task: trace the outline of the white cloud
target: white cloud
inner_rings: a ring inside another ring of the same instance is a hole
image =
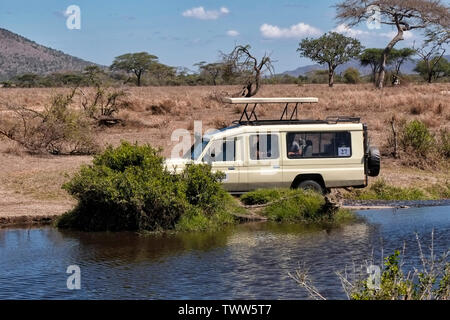
[[[301,38],[307,36],[313,36],[321,34],[320,30],[307,24],[303,23],[299,23],[288,28],[280,28],[280,27],[267,24],[263,24],[260,28],[262,35],[266,38],[274,39],[279,38]]]
[[[235,30],[229,30],[225,33],[229,36],[234,37],[239,36],[239,32]]]
[[[197,19],[206,20],[215,20],[219,18],[220,16],[225,15],[230,13],[229,9],[225,7],[222,7],[218,10],[205,10],[204,7],[200,6],[195,8],[189,9],[183,12],[182,14],[184,17],[188,17]]]
[[[369,35],[369,32],[353,29],[344,24],[339,24],[335,29],[331,30],[331,31],[345,35],[351,37],[355,38],[359,36],[365,35]]]
[[[386,37],[390,39],[393,39],[397,34],[397,32],[395,31],[389,31],[391,32],[381,33],[380,34],[381,36]],[[403,35],[404,40],[408,40],[414,38],[414,34],[410,31],[405,31]]]
[[[224,14],[229,14],[230,13],[229,9],[225,7],[221,7],[220,10],[221,13]]]

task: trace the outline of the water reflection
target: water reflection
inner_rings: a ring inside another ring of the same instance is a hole
[[[431,230],[435,229],[436,234],[434,246],[437,252],[448,250],[450,222],[449,207],[436,207],[393,211],[366,211],[360,213],[366,220],[337,228],[287,224],[263,223],[246,224],[213,233],[167,234],[144,236],[133,233],[105,233],[61,232],[53,228],[13,229],[0,230],[0,298],[95,299],[239,299],[305,299],[309,297],[287,276],[300,264],[309,265],[311,276],[320,291],[329,298],[346,298],[334,272],[354,263],[361,263],[371,256],[373,248],[377,259],[381,256],[381,245],[386,253],[402,246],[404,241],[413,255],[417,253],[414,231],[418,231],[426,244],[430,240]],[[69,292],[66,287],[66,267],[72,264],[80,265],[82,274],[82,290]],[[412,258],[405,262],[410,266],[417,262]]]

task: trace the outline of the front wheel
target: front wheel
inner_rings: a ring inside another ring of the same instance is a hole
[[[324,194],[325,192],[324,188],[317,182],[313,180],[305,180],[298,185],[298,188],[306,190],[311,190],[321,194]]]

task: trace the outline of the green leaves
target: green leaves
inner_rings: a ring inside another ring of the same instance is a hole
[[[146,52],[141,52],[137,53],[129,53],[116,57],[112,64],[110,68],[113,70],[120,70],[124,71],[128,73],[134,73],[137,78],[137,85],[140,86],[141,82],[141,78],[142,74],[150,69],[153,65],[157,63],[158,57],[150,54]]]
[[[296,50],[300,52],[300,55],[308,58],[320,64],[328,64],[330,68],[334,70],[336,67],[347,62],[351,59],[358,56],[363,48],[360,42],[353,38],[345,36],[335,32],[329,32],[317,39],[311,39],[307,38],[301,41],[299,48]]]
[[[130,230],[150,231],[174,229],[182,216],[189,213],[196,212],[208,219],[215,219],[218,214],[222,214],[229,202],[229,196],[223,189],[220,183],[224,173],[212,173],[209,165],[188,165],[181,175],[173,175],[166,170],[159,150],[147,145],[140,145],[123,142],[116,148],[109,146],[104,153],[95,157],[92,165],[84,165],[80,171],[62,187],[78,200],[78,204],[76,208],[62,216],[57,225],[62,228],[71,228],[89,231],[96,231],[107,230],[111,231]]]

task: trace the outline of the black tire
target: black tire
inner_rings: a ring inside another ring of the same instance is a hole
[[[300,183],[297,188],[302,189],[308,190],[312,190],[317,192],[321,194],[324,194],[324,188],[317,182],[313,180],[305,180]]]
[[[379,175],[380,169],[381,158],[379,149],[374,147],[370,147],[369,149],[368,162],[368,175],[372,177],[375,177]]]

